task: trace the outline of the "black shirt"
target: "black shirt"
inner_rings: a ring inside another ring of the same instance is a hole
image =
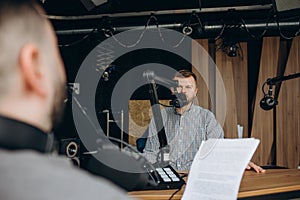
[[[28,149],[35,150],[41,152],[49,152],[52,150],[53,146],[54,137],[53,133],[46,133],[42,131],[42,130],[38,128],[23,122],[2,116],[0,116],[0,148],[11,150],[23,150]]]

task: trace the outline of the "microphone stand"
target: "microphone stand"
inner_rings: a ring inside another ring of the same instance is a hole
[[[163,83],[169,85],[169,84],[174,84],[174,82],[172,82],[172,83],[167,80],[165,80],[160,77],[155,76],[153,72],[149,71],[151,72],[145,72],[143,76],[147,79],[149,86],[150,101],[153,114],[154,120],[156,126],[157,134],[159,141],[160,146],[159,149],[158,158],[158,162],[155,164],[159,167],[164,167],[168,165],[169,165],[170,157],[169,159],[170,148],[168,144],[165,132],[161,111],[158,98],[156,82],[154,81],[156,80]]]

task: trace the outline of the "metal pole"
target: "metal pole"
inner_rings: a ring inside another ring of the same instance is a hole
[[[116,17],[114,18],[121,17],[137,17],[141,16],[160,15],[181,14],[187,14],[195,12],[196,13],[200,13],[221,12],[225,12],[229,10],[243,11],[260,10],[270,9],[272,8],[272,4],[268,4],[264,5],[260,5],[242,6],[229,7],[209,8],[205,8],[183,9],[172,10],[148,11],[135,12],[119,13],[114,13],[110,14],[108,13],[91,15],[71,16],[67,16],[49,15],[45,16],[47,17],[51,20],[84,20],[97,19],[109,17],[111,18]]]
[[[277,22],[272,22],[268,23],[264,22],[249,22],[245,24],[245,27],[250,31],[261,31],[265,29],[267,27],[269,31],[278,31],[278,25],[280,26],[281,30],[292,29],[298,30],[299,28],[299,21],[294,21],[292,22],[279,22],[277,25]],[[86,34],[90,33],[95,30],[93,28],[87,29],[83,29],[77,28],[79,29],[58,30],[56,30],[56,34],[59,35],[67,35],[82,34]],[[198,34],[206,34],[208,35],[212,33],[219,33],[221,29],[222,29],[224,25],[219,22],[217,23],[216,21],[216,23],[208,25],[203,25],[204,32]],[[116,32],[120,32],[133,29],[144,29],[146,25],[142,25],[140,26],[127,26],[113,27],[115,33]],[[159,27],[162,28],[176,29],[183,28],[184,25],[180,23],[176,23],[172,24],[160,24]],[[150,25],[146,28],[149,29],[157,29],[157,25]],[[241,28],[243,28],[242,25]]]
[[[121,136],[121,141],[123,141],[123,131],[124,127],[123,129],[124,123],[124,112],[122,108],[121,113],[121,134],[120,138]],[[121,150],[123,147],[123,143],[121,143]]]
[[[107,113],[107,127],[106,132],[108,138],[109,136],[109,125],[110,121],[109,117],[110,119],[109,110]]]

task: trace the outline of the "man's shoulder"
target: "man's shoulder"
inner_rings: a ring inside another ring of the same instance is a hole
[[[174,107],[167,107],[163,109],[162,108],[162,113],[169,113],[167,114],[171,113],[174,114],[175,112],[175,111]]]
[[[33,192],[35,188],[39,188],[42,190],[50,189],[53,193],[53,197],[62,197],[68,195],[68,191],[73,191],[72,196],[76,194],[76,199],[87,197],[88,198],[99,198],[99,196],[116,199],[127,199],[125,192],[109,182],[101,178],[94,176],[87,172],[77,168],[65,157],[55,156],[42,154],[32,151],[20,151],[16,152],[0,150],[0,157],[1,161],[0,166],[1,171],[0,178],[2,183],[6,183],[5,187],[0,182],[1,188],[11,186],[7,191],[14,189],[25,195],[22,199],[31,199],[26,196],[28,192]],[[36,197],[40,197],[44,199],[49,199],[43,195],[45,195],[44,191],[37,191]],[[27,185],[27,193],[23,187],[25,181]],[[83,194],[86,189],[90,192],[87,196]],[[15,179],[10,180],[12,176]],[[10,191],[8,195],[11,195]]]
[[[191,109],[193,112],[197,112],[203,114],[210,114],[211,112],[211,114],[213,113],[209,110],[198,105],[193,104],[191,108]]]
[[[211,111],[198,105],[194,104],[193,103],[189,111],[191,111],[192,114],[209,115],[214,115]],[[167,114],[167,115],[171,114],[175,114],[176,113],[174,107],[169,107],[162,109],[162,112],[160,112],[164,115]]]

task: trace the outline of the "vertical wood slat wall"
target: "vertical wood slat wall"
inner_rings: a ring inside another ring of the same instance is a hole
[[[240,45],[243,51],[243,59],[235,59],[231,62],[233,62],[233,67],[234,85],[236,97],[235,95],[236,102],[237,122],[238,124],[243,126],[243,137],[248,137],[248,125],[249,127],[248,121],[249,123],[248,116],[248,106],[244,106],[249,104],[248,103],[248,67],[247,60],[248,62],[247,49],[247,43],[241,43]]]
[[[225,134],[226,138],[237,138],[237,124],[244,126],[243,136],[246,137],[248,133],[248,88],[247,81],[248,83],[247,69],[247,44],[242,42],[241,46],[244,56],[242,60],[240,57],[229,57],[221,51],[216,51],[216,64],[223,80],[225,86],[226,94],[226,115],[225,122],[223,127]],[[199,103],[202,107],[212,110],[214,109],[208,105],[207,98],[210,102],[210,96],[208,92],[212,93],[213,92],[217,93],[216,103],[216,107],[223,105],[224,100],[225,97],[218,95],[218,91],[208,91],[207,88],[208,86],[203,81],[200,77],[197,84],[199,89],[198,95]],[[195,63],[199,62],[197,60],[203,60],[203,58],[198,58],[198,52],[196,52],[193,47],[192,54],[192,58]],[[197,42],[203,46],[208,51],[208,40],[197,40]],[[209,70],[206,70],[209,79],[213,79],[215,77],[213,75],[209,74]],[[216,117],[218,120],[218,111]],[[194,72],[197,70],[193,70]],[[218,82],[219,80],[215,80]]]
[[[277,153],[277,165],[284,166],[291,168],[297,168],[300,162],[300,97],[300,78],[296,78],[298,79],[289,80],[282,82],[281,90],[278,99],[278,105],[276,109],[276,139],[277,143],[276,147]],[[300,73],[300,37],[297,37],[293,40],[285,71],[285,76],[297,73]]]
[[[237,138],[238,134],[237,125],[239,124],[244,127],[244,135],[248,128],[248,92],[248,88],[247,81],[248,83],[247,72],[247,44],[242,42],[241,47],[243,50],[244,57],[230,57],[225,54],[221,51],[216,51],[216,64],[219,70],[221,75],[224,82],[226,93],[226,115],[224,127],[223,127],[226,138]],[[222,99],[216,101],[222,101],[223,97],[218,97]]]
[[[209,54],[204,52],[199,49],[199,45],[201,45],[208,53],[208,40],[197,40],[197,43],[193,43],[192,46],[192,63],[198,67],[192,66],[192,70],[195,74],[197,77],[197,83],[198,91],[197,96],[198,102],[196,103],[204,108],[211,110],[209,109],[211,109],[210,104],[211,106],[210,100],[211,102],[210,98],[208,86],[209,83],[205,83],[204,79],[209,80],[208,58],[207,55]],[[201,69],[201,74],[199,73],[200,71]]]

